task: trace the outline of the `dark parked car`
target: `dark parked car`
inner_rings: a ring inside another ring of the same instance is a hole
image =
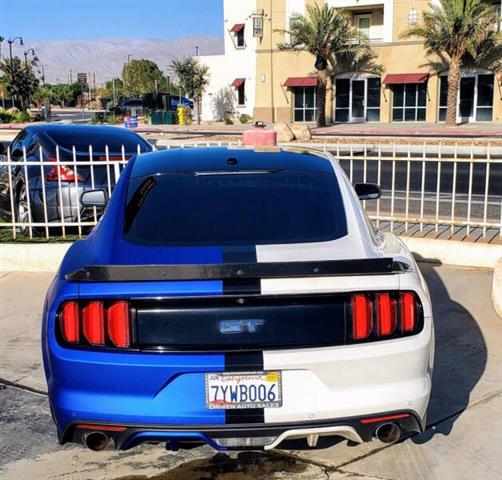
[[[119,170],[102,164],[93,166],[91,172],[90,161],[117,161],[128,159],[139,152],[149,152],[153,150],[152,146],[138,134],[125,129],[107,126],[59,125],[46,124],[29,126],[22,130],[11,143],[10,148],[12,162],[22,162],[26,151],[26,162],[37,162],[41,165],[15,165],[10,167],[10,176],[8,167],[4,165],[0,167],[0,217],[7,221],[11,221],[14,210],[15,221],[28,224],[31,215],[31,222],[61,222],[61,215],[66,223],[78,221],[79,212],[82,222],[94,217],[94,209],[83,209],[80,203],[80,197],[83,191],[95,188],[104,188],[110,191],[115,185],[115,174]],[[12,196],[15,205],[11,205],[10,181],[13,187]],[[63,165],[56,165],[59,152],[59,162],[69,162]]]
[[[134,109],[134,112],[138,115],[142,115],[144,112],[144,102],[140,98],[136,100],[131,100],[125,101],[115,106],[113,110],[116,115],[130,115]]]

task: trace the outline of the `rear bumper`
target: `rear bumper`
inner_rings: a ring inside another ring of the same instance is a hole
[[[250,412],[245,417],[228,415],[222,410],[207,409],[205,402],[205,373],[225,371],[225,353],[120,353],[103,351],[73,350],[61,347],[51,334],[44,345],[44,356],[51,406],[61,442],[82,441],[82,432],[75,429],[75,424],[126,426],[126,431],[111,433],[118,448],[128,448],[144,441],[204,442],[220,449],[229,447],[214,441],[224,435],[234,438],[264,437],[269,439],[262,446],[274,445],[278,438],[287,432],[302,430],[299,434],[304,437],[310,434],[304,430],[314,429],[313,434],[340,436],[356,441],[370,441],[377,425],[363,426],[360,421],[361,417],[377,416],[385,412],[407,412],[411,414],[402,429],[416,432],[424,422],[430,394],[434,345],[431,318],[426,318],[422,332],[411,337],[354,345],[263,352],[263,371],[282,371],[283,405],[279,408],[266,408],[257,414]]]
[[[74,422],[67,427],[60,439],[61,443],[74,442],[83,444],[87,434],[91,432],[101,432],[111,439],[116,449],[125,450],[146,442],[153,443],[166,443],[169,448],[173,450],[207,444],[220,451],[251,449],[260,449],[269,450],[280,446],[286,448],[289,441],[304,439],[308,445],[315,446],[320,437],[341,437],[356,443],[368,442],[373,438],[378,427],[388,421],[379,419],[387,418],[398,425],[404,433],[422,432],[425,427],[413,411],[400,412],[386,412],[374,417],[354,417],[343,419],[336,419],[313,422],[304,422],[281,424],[258,425],[250,424],[229,427],[199,426],[184,428],[177,426],[133,425],[109,425],[111,424]]]

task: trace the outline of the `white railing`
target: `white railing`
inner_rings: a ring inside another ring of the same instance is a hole
[[[502,238],[502,146],[429,143],[389,144],[358,143],[290,144],[296,147],[306,147],[331,152],[344,168],[352,183],[371,182],[382,185],[383,197],[375,202],[364,202],[367,213],[380,229],[411,235],[432,236],[444,238],[467,238],[471,240],[495,241]],[[91,146],[85,158],[73,148],[71,155],[62,155],[62,149],[56,148],[56,155],[49,162],[41,146],[36,154],[23,152],[20,158],[13,158],[9,149],[0,162],[0,233],[10,232],[11,239],[19,239],[60,236],[68,239],[84,237],[102,214],[95,208],[85,210],[80,203],[80,195],[86,189],[105,188],[110,195],[129,157],[137,152],[126,152],[122,146],[120,155],[110,155],[108,147],[102,155],[94,153]],[[197,142],[168,144],[157,148],[187,148],[215,146],[239,146],[241,142]]]

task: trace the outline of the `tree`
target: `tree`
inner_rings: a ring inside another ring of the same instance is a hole
[[[317,126],[326,126],[325,114],[326,90],[330,64],[332,72],[336,70],[338,64],[344,56],[345,60],[354,59],[360,56],[363,50],[368,51],[367,39],[353,26],[349,18],[342,11],[323,3],[322,7],[315,3],[314,5],[307,5],[306,15],[296,15],[292,17],[289,30],[280,30],[284,33],[288,33],[290,37],[289,42],[279,45],[280,49],[293,49],[307,51],[315,57],[314,67],[317,73],[318,82],[316,93],[317,117]]]
[[[67,103],[71,100],[76,100],[77,93],[74,84],[57,84],[52,86],[52,90],[54,98],[60,105],[61,107],[65,107]]]
[[[54,93],[49,85],[39,85],[37,89],[35,91],[32,96],[33,99],[38,105],[42,104],[46,102],[50,102],[54,97]]]
[[[162,85],[166,83],[166,79],[155,62],[145,59],[138,60],[132,60],[128,63],[124,65],[122,72],[122,80],[126,94],[130,95],[131,94],[136,95],[155,92]]]
[[[198,124],[200,124],[200,102],[203,94],[209,83],[209,69],[207,65],[204,65],[199,62],[198,58],[192,57],[181,59],[172,60],[171,67],[178,77],[179,86],[184,93],[190,98],[196,101],[197,117]]]
[[[501,46],[494,27],[499,20],[495,9],[483,0],[441,0],[439,5],[431,5],[431,10],[423,12],[421,21],[409,27],[403,34],[403,38],[417,37],[424,40],[427,54],[433,57],[432,64],[439,58],[439,63],[448,66],[448,84],[446,126],[456,126],[457,99],[462,67],[470,66],[485,66],[488,61],[494,69],[500,68],[502,55]]]
[[[33,94],[38,86],[38,80],[33,73],[32,63],[24,64],[17,56],[12,59],[4,59],[0,64],[0,71],[3,72],[2,83],[15,103],[22,108],[28,105],[30,96]],[[20,98],[20,102],[16,101]]]

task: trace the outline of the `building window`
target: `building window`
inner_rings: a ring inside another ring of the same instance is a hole
[[[447,76],[440,76],[440,83],[439,106],[439,121],[443,123],[446,119],[447,106],[448,84],[448,80]]]
[[[245,83],[243,82],[242,84],[237,87],[237,102],[239,106],[241,106],[245,105]]]
[[[336,99],[335,122],[348,122],[350,115],[350,79],[337,79],[335,83],[336,93]]]
[[[393,99],[392,122],[420,122],[426,120],[426,83],[417,83],[415,84],[397,84],[393,86]]]
[[[478,75],[477,80],[477,98],[476,121],[492,121],[493,117],[493,107],[494,85],[494,75],[489,74],[487,75]]]
[[[335,110],[335,122],[350,122],[365,121],[376,122],[380,120],[380,97],[381,81],[379,77],[369,77],[365,78],[355,78],[351,79],[341,78],[335,80],[335,93],[336,97]]]
[[[372,122],[376,122],[380,121],[380,98],[381,82],[380,78],[371,77],[367,79],[367,98],[366,121]]]
[[[364,35],[369,39],[370,37],[371,18],[371,14],[367,14],[363,15],[358,15],[354,18],[356,18],[356,27],[359,31],[360,33]]]
[[[236,32],[235,33],[236,39],[236,43],[237,47],[243,47],[245,46],[244,35],[244,28],[243,28]]]
[[[469,122],[476,121],[480,122],[493,121],[494,74],[471,74],[461,77],[459,87],[457,109],[457,121],[464,122]],[[448,88],[448,80],[447,76],[440,76],[440,83],[439,108],[439,121],[445,121],[446,119]]]
[[[294,122],[314,122],[316,119],[317,108],[316,107],[316,87],[295,87],[293,91],[294,93]]]

